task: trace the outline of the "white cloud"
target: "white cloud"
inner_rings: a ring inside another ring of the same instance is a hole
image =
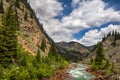
[[[101,0],[83,0],[83,2],[79,2],[79,7],[74,10],[71,14],[71,16],[75,17],[73,18],[78,18],[86,22],[87,25],[92,26],[101,26],[99,25],[103,24],[107,22],[114,21],[119,21],[120,23],[120,11],[116,11],[112,8],[105,9],[105,8],[107,4],[106,4]],[[74,4],[75,6],[75,3],[73,3]],[[74,2],[74,0],[72,1]]]
[[[71,14],[63,17],[61,20],[54,18],[55,17],[63,13],[60,12],[65,8],[63,6],[62,8],[62,3],[61,3],[56,0],[29,0],[30,3],[32,7],[35,11],[38,18],[40,18],[40,22],[43,24],[44,28],[50,37],[57,42],[60,41],[68,41],[75,40],[85,45],[91,45],[95,44],[99,41],[100,41],[102,34],[103,36],[104,30],[100,34],[98,30],[92,30],[86,33],[84,37],[82,39],[78,40],[77,40],[73,38],[73,34],[77,33],[82,30],[87,28],[91,28],[96,26],[100,27],[99,26],[107,22],[113,21],[117,21],[120,22],[120,11],[116,11],[112,8],[105,9],[106,5],[102,0],[73,0],[72,2],[73,10]],[[96,34],[94,35],[88,35],[90,34]]]
[[[63,27],[69,31],[71,32],[69,33],[74,33],[78,32],[83,29],[85,28],[89,28],[89,26],[83,21],[79,19],[75,18],[74,18],[71,16],[67,17],[64,17],[62,20],[61,26]]]
[[[116,31],[120,32],[120,25],[109,25],[108,27],[103,28],[102,27],[100,31],[99,31],[96,29],[88,31],[82,39],[78,40],[75,40],[78,42],[84,45],[89,46],[96,44],[97,44],[97,42],[101,41],[103,37],[109,33],[109,32]]]
[[[38,17],[43,21],[47,21],[52,18],[58,15],[63,9],[61,3],[60,3],[56,0],[29,0],[30,4],[35,11],[37,15],[37,17]]]
[[[73,8],[77,7],[77,4],[81,1],[79,0],[72,0],[72,6]]]

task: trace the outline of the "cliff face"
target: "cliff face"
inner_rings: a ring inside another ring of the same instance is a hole
[[[38,46],[41,47],[43,46],[45,48],[41,48],[41,56],[43,56],[47,55],[48,51],[49,52],[51,45],[52,42],[49,40],[51,40],[45,32],[41,23],[40,25],[36,17],[34,12],[28,4],[27,2],[26,4],[26,0],[16,0],[16,8],[14,4],[14,6],[17,12],[18,17],[20,26],[18,33],[18,43],[22,45],[25,50],[29,52],[33,55],[35,55],[37,53],[38,47]],[[7,12],[8,8],[12,3],[13,5],[12,0],[8,1],[10,0],[3,0],[4,13],[3,14]]]
[[[116,34],[113,36],[109,36],[104,39],[102,43],[103,43],[104,53],[106,58],[110,63],[114,63],[114,69],[118,70],[117,69],[119,70],[120,69],[119,64],[120,66],[120,34]]]
[[[119,34],[109,35],[103,39],[102,43],[103,47],[103,51],[106,58],[109,62],[112,62],[118,65],[120,65],[120,61],[119,63],[120,59],[120,53],[119,55],[120,51],[119,52],[120,48],[120,34],[118,33]],[[89,56],[88,58],[91,59],[89,58],[94,58],[95,56],[95,51],[93,51]]]
[[[102,63],[103,66],[104,64],[107,66],[104,66],[104,69],[99,69],[97,70],[101,70],[107,73],[106,74],[106,75],[103,76],[107,76],[108,79],[105,80],[114,80],[118,79],[117,75],[118,77],[120,73],[120,33],[115,32],[113,35],[109,34],[108,35],[107,37],[103,38],[103,41],[101,42],[103,46],[102,45],[103,50],[103,54],[105,58],[105,61],[106,59],[107,63]],[[90,54],[86,60],[86,62],[91,62],[93,65],[96,58],[96,56],[100,53],[96,53],[97,49],[98,50],[96,47],[95,51],[94,51]],[[112,66],[111,68],[109,67]],[[97,65],[96,66],[97,68]]]

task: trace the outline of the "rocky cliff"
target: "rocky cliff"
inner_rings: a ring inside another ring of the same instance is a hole
[[[105,76],[105,80],[118,80],[119,77],[118,77],[120,74],[120,33],[116,32],[112,33],[114,34],[109,33],[104,39],[103,37],[102,43],[101,41],[102,45],[103,51],[102,51],[105,58],[104,60],[108,62],[106,63],[107,62],[100,64],[104,66],[102,67],[104,68],[98,69],[97,68],[98,74],[101,69],[101,71],[107,73],[103,76]],[[96,53],[97,47],[96,47],[95,51],[94,51],[90,54],[86,60],[86,62],[92,62],[92,64],[95,64],[95,60],[96,58],[97,60],[96,55],[100,53]],[[99,66],[97,65],[95,66],[94,67],[94,68]]]
[[[29,5],[29,3],[27,3],[27,0],[0,0],[0,80],[47,80],[51,77],[55,75],[55,74],[58,70],[66,68],[68,64],[69,64],[65,58],[59,55],[56,51],[56,45],[55,45],[53,40],[47,35],[43,28],[42,24],[39,23],[37,18],[36,17],[34,12]]]
[[[16,0],[16,2],[14,3],[14,0],[1,0],[1,1],[3,4],[4,9],[4,13],[3,14],[7,13],[8,9],[8,6],[9,8],[11,4],[12,4],[16,4],[13,7],[17,13],[17,15],[19,20],[20,28],[19,26],[18,37],[18,43],[22,45],[24,49],[33,55],[35,55],[38,49],[38,45],[40,47],[45,46],[43,50],[43,47],[41,51],[40,49],[41,53],[42,56],[48,55],[46,54],[49,52],[51,45],[52,41],[45,32],[43,28],[43,25],[39,23],[37,18],[36,17],[34,12],[31,8],[27,2],[27,0]],[[45,44],[42,44],[43,43]]]

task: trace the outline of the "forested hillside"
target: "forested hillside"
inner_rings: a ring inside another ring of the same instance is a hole
[[[77,62],[81,61],[87,57],[90,53],[92,49],[91,50],[84,46],[76,42],[58,42],[60,43],[56,43],[57,48],[58,52],[65,56],[67,59],[68,60],[72,62]]]
[[[93,53],[90,54],[88,58],[90,61],[91,69],[95,71],[98,71],[100,73],[104,73],[105,79],[108,80],[114,80],[118,79],[118,75],[120,74],[120,61],[119,63],[120,59],[120,50],[119,52],[120,48],[120,33],[119,33],[116,31],[112,32],[110,32],[107,36],[103,38],[103,41],[97,44],[96,49]]]
[[[57,70],[65,68],[68,64],[68,63],[64,57],[62,57],[57,53],[55,45],[51,38],[46,34],[43,28],[43,27],[38,21],[33,10],[31,8],[27,2],[27,0],[0,0],[0,80],[41,80],[44,78],[48,78],[54,75]]]

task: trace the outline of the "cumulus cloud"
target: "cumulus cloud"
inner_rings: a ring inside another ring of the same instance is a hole
[[[82,39],[78,40],[75,40],[78,42],[82,44],[87,46],[91,46],[97,44],[97,42],[100,42],[104,36],[106,36],[109,32],[116,31],[120,33],[120,25],[114,25],[110,24],[112,25],[107,26],[109,27],[101,28],[101,30],[99,31],[96,29],[88,31]]]
[[[79,5],[76,5],[82,0],[72,0],[72,7],[75,8]]]
[[[88,28],[90,28],[98,26],[98,27],[103,24],[109,22],[120,22],[120,11],[115,11],[112,7],[110,8],[106,8],[106,5],[108,5],[101,0],[72,0],[72,4],[71,5],[73,8],[73,10],[69,15],[65,16],[60,20],[57,18],[55,18],[55,17],[65,13],[60,12],[65,8],[63,6],[62,8],[62,3],[58,2],[58,0],[27,0],[31,3],[30,4],[35,11],[37,16],[40,20],[40,21],[43,25],[44,28],[48,34],[53,40],[57,42],[64,41],[69,41],[74,40],[85,45],[91,45],[96,44],[99,40],[100,42],[102,35],[103,37],[104,32],[105,31],[101,29],[102,33],[100,33],[97,29],[95,30],[91,30],[85,34],[82,39],[78,40],[76,40],[73,36],[73,34],[77,33],[82,30]],[[94,35],[88,35],[90,34],[96,34]],[[114,29],[109,28],[112,30]]]
[[[92,26],[101,26],[99,25],[103,24],[107,22],[114,21],[119,21],[120,23],[120,11],[116,11],[112,8],[109,8],[105,9],[107,4],[105,3],[101,0],[84,0],[81,2],[79,2],[79,7],[74,10],[71,14],[72,17],[81,19],[81,20],[85,21],[87,25]],[[76,3],[74,3],[74,0],[73,1],[74,6]]]
[[[62,4],[57,1],[58,0],[27,0],[31,3],[30,4],[35,11],[37,15],[37,17],[38,17],[43,21],[47,21],[52,18],[58,15],[63,9]]]
[[[61,26],[68,30],[69,31],[71,32],[69,33],[74,33],[78,32],[83,29],[85,28],[89,28],[89,27],[85,22],[80,19],[74,18],[71,16],[67,17],[64,17],[62,20]]]

